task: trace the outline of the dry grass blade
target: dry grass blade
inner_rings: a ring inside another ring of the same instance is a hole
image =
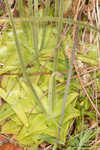
[[[77,73],[77,75],[81,85],[84,92],[88,98],[94,109],[99,116],[100,116],[100,113],[95,105],[91,99],[88,93],[87,92],[87,91],[81,79],[78,69],[76,59],[74,62],[75,69]]]

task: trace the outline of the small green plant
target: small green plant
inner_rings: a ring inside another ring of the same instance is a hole
[[[2,47],[1,45],[2,52],[0,56],[1,64],[2,62],[3,66],[0,70],[0,75],[5,74],[5,76],[3,76],[2,83],[2,88],[0,88],[0,95],[6,102],[2,107],[1,105],[0,114],[0,122],[3,122],[6,118],[10,117],[10,121],[7,122],[2,128],[2,133],[17,134],[21,127],[23,126],[23,127],[21,131],[16,138],[19,142],[26,145],[31,143],[32,144],[33,142],[38,143],[38,140],[42,141],[47,138],[49,143],[50,141],[50,137],[52,138],[51,142],[54,138],[56,139],[57,134],[57,130],[59,126],[59,121],[61,110],[62,101],[63,97],[64,91],[62,91],[62,86],[58,88],[57,89],[57,93],[55,101],[52,101],[52,84],[54,76],[56,76],[56,82],[60,82],[64,80],[64,77],[59,73],[52,74],[50,78],[49,76],[51,75],[45,75],[45,73],[33,78],[33,77],[37,71],[38,73],[38,67],[36,64],[33,54],[33,50],[31,44],[31,39],[29,39],[30,47],[24,46],[26,45],[24,38],[24,34],[21,30],[21,26],[18,26],[17,29],[19,40],[23,41],[20,44],[22,49],[22,53],[27,73],[38,96],[39,97],[42,104],[46,111],[46,113],[41,111],[39,108],[40,106],[35,105],[34,97],[33,96],[25,80],[21,71],[20,63],[17,55],[12,33],[11,29],[8,30],[10,31],[3,34],[2,39]],[[79,116],[79,112],[78,110],[74,108],[76,100],[78,96],[78,93],[74,91],[71,91],[68,97],[68,100],[66,104],[66,109],[64,117],[65,118],[63,123],[61,141],[64,142],[65,140],[67,130],[69,125],[72,120],[72,118]],[[48,44],[45,48],[45,49],[41,51],[41,58],[39,59],[40,63],[41,64],[46,63],[45,62],[50,54],[49,49],[52,51],[56,42],[55,36],[53,32],[54,28],[50,27],[47,27],[48,31],[46,34],[47,35],[46,40],[50,42]],[[52,59],[46,66],[46,70],[47,72],[51,72],[53,71],[52,66],[53,64]],[[62,53],[62,60],[61,60],[63,69],[67,69],[63,65],[64,61],[64,57]],[[48,91],[47,95],[43,96],[43,91]],[[50,33],[52,38],[48,39],[48,34]],[[29,63],[33,63],[32,67],[28,67]],[[7,41],[7,47],[4,46]],[[6,41],[3,40],[6,36]],[[31,112],[32,108],[34,108],[35,109]],[[35,81],[33,82],[34,79],[36,77]],[[53,145],[55,143],[55,139],[54,141]]]
[[[93,127],[90,128],[84,131],[82,131],[77,135],[74,137],[70,137],[70,140],[68,144],[69,145],[71,146],[67,146],[69,147],[65,150],[75,150],[73,149],[77,150],[75,149],[79,150],[82,150],[90,148],[89,144],[90,144],[95,137],[98,132],[99,134],[100,130],[98,128],[96,132],[95,128],[94,130]]]
[[[77,79],[71,80],[71,75],[76,73],[72,72],[73,58],[70,67],[69,65],[69,61],[66,55],[66,51],[73,48],[70,32],[66,33],[66,38],[62,39],[63,35],[62,33],[64,26],[64,21],[68,20],[67,21],[71,23],[75,23],[81,26],[80,22],[68,21],[69,20],[63,18],[64,0],[60,1],[60,4],[56,1],[54,10],[55,12],[52,11],[52,15],[58,16],[55,18],[51,17],[51,19],[56,19],[54,23],[50,22],[51,23],[44,22],[43,18],[45,18],[49,16],[50,1],[46,0],[46,7],[39,10],[38,5],[38,1],[34,0],[34,10],[33,7],[33,1],[31,0],[28,2],[29,7],[25,8],[22,1],[18,1],[18,7],[20,16],[18,24],[14,22],[15,20],[12,16],[10,8],[7,0],[5,0],[8,9],[8,13],[10,18],[11,24],[3,33],[1,38],[0,53],[0,63],[2,63],[0,70],[0,74],[2,78],[0,90],[0,96],[5,102],[0,108],[0,123],[2,127],[1,133],[10,134],[14,134],[18,142],[25,147],[30,146],[36,150],[38,146],[41,142],[47,142],[54,145],[55,149],[57,142],[57,138],[59,139],[58,144],[64,145],[66,140],[66,135],[68,134],[68,130],[74,118],[81,116],[81,111],[79,107],[89,105],[86,107],[86,111],[90,106],[87,101],[83,102],[84,97],[81,92],[79,93],[82,89]],[[89,65],[94,66],[98,64],[94,55],[93,51],[87,56],[82,56],[81,54],[77,56],[77,59],[89,64]],[[82,138],[74,140],[74,147],[76,143],[80,148],[80,150],[86,141],[93,132],[82,133]],[[69,78],[67,86],[65,85],[65,81],[67,77]],[[95,27],[87,26],[86,27],[90,27],[98,31]],[[42,16],[39,22],[38,15]],[[78,104],[79,97],[82,102]],[[65,90],[63,90],[67,87],[67,95]],[[4,121],[9,118],[3,126]],[[29,22],[26,20],[29,16]],[[61,114],[63,114],[63,119],[61,118]],[[57,133],[60,128],[60,134]],[[65,108],[62,109],[63,104]],[[62,102],[64,98],[65,102]],[[62,120],[60,124],[59,120]],[[94,59],[91,58],[94,56]],[[32,17],[34,20],[33,22]]]

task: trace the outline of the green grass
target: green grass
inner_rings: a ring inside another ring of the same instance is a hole
[[[63,18],[63,14],[65,9],[64,0],[56,1],[53,9],[52,16],[50,16],[51,9],[51,5],[48,0],[45,3],[45,8],[39,8],[38,5],[41,1],[34,0],[34,10],[33,7],[33,1],[29,1],[27,9],[22,2],[23,1],[18,1],[17,6],[20,14],[20,18],[13,18],[13,16],[9,5],[8,0],[5,0],[8,11],[10,24],[7,28],[8,29],[3,31],[1,39],[0,52],[0,61],[3,65],[0,69],[0,74],[2,78],[0,90],[0,96],[4,99],[6,103],[0,107],[0,125],[2,125],[7,118],[11,118],[2,127],[1,133],[6,134],[12,134],[16,135],[16,139],[19,143],[25,147],[29,146],[33,148],[33,149],[37,149],[38,145],[43,142],[47,142],[53,145],[53,149],[57,149],[57,145],[61,150],[63,145],[65,150],[74,149],[77,144],[77,150],[80,150],[88,146],[91,141],[95,139],[97,133],[94,128],[85,129],[86,126],[84,118],[85,115],[96,121],[95,113],[92,109],[87,97],[83,93],[83,91],[75,72],[73,68],[73,64],[76,48],[77,50],[77,43],[76,39],[81,36],[81,33],[84,26],[87,30],[91,29],[95,32],[100,32],[98,28],[89,25],[88,23],[77,21],[76,22],[71,19]],[[83,55],[80,50],[80,54],[78,54],[76,59],[81,61],[83,63],[88,64],[89,67],[94,67],[98,65],[96,54],[96,43],[91,44],[89,43],[85,48],[91,48],[91,51],[85,55]],[[63,35],[63,31],[66,27],[64,23],[77,24],[77,28],[75,38],[73,43],[72,38],[72,28],[69,28],[68,32],[65,32],[65,36]],[[72,136],[69,136],[69,131],[74,119],[78,120],[76,125]],[[71,61],[69,62],[68,56],[65,54],[72,49]],[[96,83],[97,91],[100,89],[99,84],[100,83]],[[90,87],[86,88],[91,96],[91,91]],[[97,69],[96,78],[98,79],[99,75],[99,71]],[[6,18],[0,21],[8,21]],[[70,137],[66,142],[66,136]],[[91,77],[95,77],[92,74],[91,72]],[[82,42],[80,38],[80,46]],[[95,98],[93,102],[95,103]],[[99,134],[99,127],[98,132]]]

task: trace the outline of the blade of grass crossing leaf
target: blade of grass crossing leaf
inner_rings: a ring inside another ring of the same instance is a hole
[[[41,51],[44,47],[46,34],[46,25],[48,24],[44,23],[42,26],[43,28],[42,35],[42,39],[40,49]],[[44,17],[47,16],[49,16],[49,10],[50,4],[50,0],[46,0],[46,6],[45,4],[46,8],[44,10]]]
[[[24,76],[26,81],[27,81],[27,83],[30,88],[34,98],[35,103],[38,104],[39,108],[42,112],[46,113],[46,111],[42,103],[41,102],[41,101],[36,92],[31,83],[31,81],[30,81],[28,76],[26,72],[26,68],[25,68],[22,56],[19,42],[17,36],[16,30],[13,19],[10,8],[8,1],[9,0],[5,0],[9,15],[12,26],[14,38],[15,40],[16,48],[19,58],[21,66],[23,73]]]

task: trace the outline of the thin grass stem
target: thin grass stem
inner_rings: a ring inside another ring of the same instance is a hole
[[[40,49],[41,51],[44,47],[45,45],[45,41],[47,26],[46,28],[47,24],[48,23],[44,23],[42,26],[43,27],[42,36],[41,44]],[[50,0],[46,0],[46,3],[44,11],[44,17],[49,16],[49,10],[50,4]]]
[[[55,23],[59,22],[59,19],[61,18],[57,17],[47,16],[45,17],[29,17],[25,18],[27,17],[19,18],[13,18],[13,20],[15,23],[19,23],[23,21],[29,22],[33,22],[37,20],[38,21],[41,23],[51,21],[49,22],[54,22]],[[90,25],[86,22],[86,23],[81,22],[83,21],[75,21],[71,19],[63,18],[62,17],[62,22],[65,23],[72,24],[76,24],[78,26],[83,28],[84,27],[90,30],[91,29],[95,31],[95,32],[99,32],[100,34],[100,29],[94,26]],[[9,22],[9,19],[7,18],[0,18],[0,22],[2,23],[5,22]]]
[[[67,100],[69,89],[70,83],[72,72],[73,65],[74,59],[75,54],[77,46],[76,46],[78,35],[77,37],[78,33],[78,27],[76,27],[76,29],[74,41],[72,52],[71,60],[70,65],[68,76],[68,77],[65,90],[63,103],[62,108],[61,116],[59,124],[60,126],[58,129],[57,142],[57,146],[59,142],[61,129],[63,121],[64,113],[65,109],[65,105]]]
[[[62,23],[63,14],[64,0],[60,0],[60,7],[59,5],[60,10],[58,11],[60,11],[59,16],[60,19],[58,23],[58,29],[57,40],[57,44],[60,39],[62,30],[63,21]],[[53,84],[52,89],[53,87],[52,92],[52,101],[53,111],[54,109],[54,104],[56,97],[56,76],[54,76],[53,80]],[[59,46],[58,48],[55,52],[54,57],[54,71],[52,72],[57,72],[58,56],[58,52]]]
[[[60,0],[55,0],[55,16],[58,17],[59,16],[59,12]]]
[[[39,67],[39,62],[38,58],[39,56],[38,41],[38,21],[37,23],[38,20],[37,19],[35,20],[32,22],[28,21],[30,22],[31,31],[32,35],[32,40],[33,54],[33,56],[35,51],[35,59]],[[29,2],[29,12],[30,12],[29,16],[33,18],[34,17],[38,18],[36,17],[38,17],[38,9],[37,6],[38,8],[37,4],[38,6],[38,1],[34,0],[34,9],[35,9],[33,13],[33,1],[31,0]],[[36,9],[36,13],[35,11]],[[35,13],[35,16],[34,15]]]

